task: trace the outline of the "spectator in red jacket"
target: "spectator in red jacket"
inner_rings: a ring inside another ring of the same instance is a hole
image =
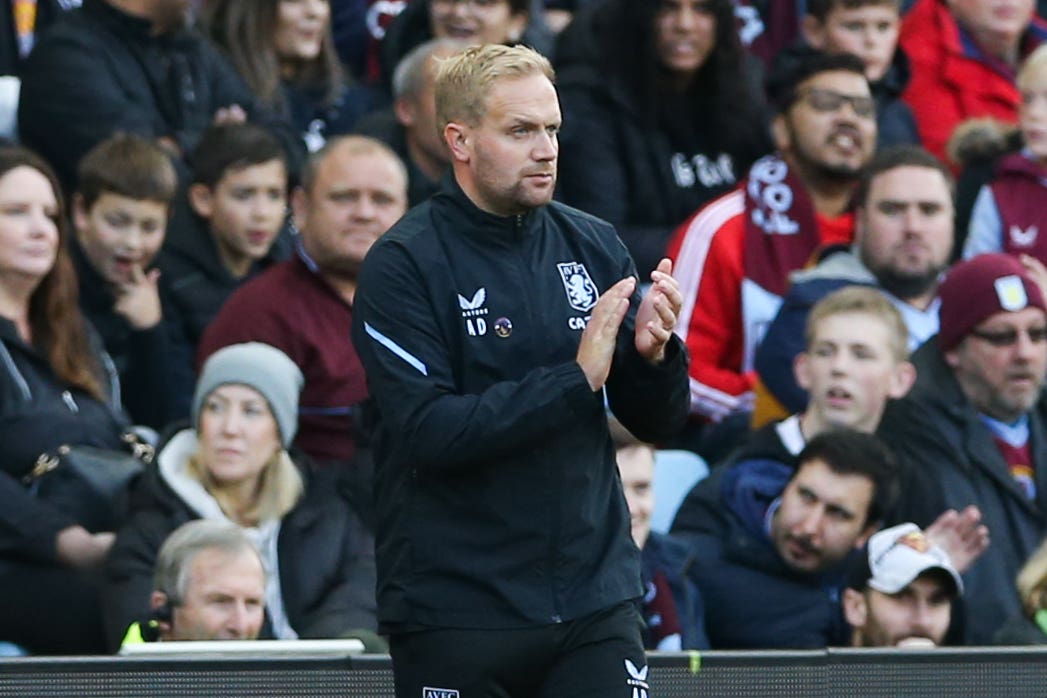
[[[924,146],[940,158],[945,158],[945,145],[956,126],[965,119],[988,116],[1012,123],[1016,121],[1020,96],[1015,81],[1017,67],[1020,61],[1047,38],[1047,22],[1034,16],[1034,0],[919,0],[903,20],[900,43],[910,60],[913,75],[902,97],[912,108]]]

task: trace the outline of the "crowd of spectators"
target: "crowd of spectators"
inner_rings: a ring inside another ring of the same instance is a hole
[[[13,0],[0,11],[0,232],[0,596],[0,641],[29,654],[111,653],[129,639],[334,637],[376,629],[374,507],[367,378],[350,336],[358,276],[371,244],[450,180],[451,161],[433,99],[440,61],[475,43],[527,44],[551,58],[561,110],[556,200],[613,223],[644,281],[667,255],[684,297],[676,332],[689,352],[690,415],[685,427],[662,444],[642,443],[615,422],[611,430],[642,568],[647,649],[816,647],[830,645],[1047,643],[1043,540],[1047,537],[1047,241],[1047,38],[1033,0],[1012,0],[1004,12],[985,0],[770,0]],[[111,530],[96,530],[29,486],[40,458],[68,444],[121,451],[134,432],[159,454],[128,492],[128,511]],[[670,533],[649,529],[661,448],[689,449],[707,462],[711,474],[684,494]],[[209,611],[205,580],[238,605]],[[459,295],[453,313],[484,302]],[[178,528],[200,518],[216,527]]]

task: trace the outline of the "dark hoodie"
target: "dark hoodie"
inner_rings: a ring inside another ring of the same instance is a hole
[[[780,461],[758,458],[741,461],[717,472],[721,517],[695,528],[705,531],[691,537],[695,560],[692,577],[698,586],[705,608],[707,634],[713,649],[772,648],[817,648],[847,643],[847,627],[840,610],[839,593],[842,586],[842,567],[818,574],[803,573],[790,568],[776,551],[766,527],[766,519],[794,472],[793,466]]]
[[[168,235],[157,262],[171,292],[171,301],[183,322],[183,332],[194,356],[202,335],[225,301],[240,285],[274,263],[289,258],[292,246],[289,235],[282,230],[266,257],[256,262],[244,278],[235,278],[222,263],[216,243],[205,220],[179,205],[169,226]]]

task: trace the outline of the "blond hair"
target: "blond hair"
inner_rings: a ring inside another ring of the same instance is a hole
[[[908,360],[909,355],[908,342],[908,330],[899,311],[879,290],[865,286],[849,286],[828,294],[814,305],[808,317],[805,332],[806,345],[809,350],[814,343],[819,323],[828,317],[845,314],[866,314],[882,322],[888,331],[889,350],[898,363]]]
[[[253,500],[246,510],[238,510],[231,498],[221,490],[200,457],[198,452],[189,458],[189,471],[215,499],[224,513],[232,520],[241,525],[255,525],[263,521],[283,518],[298,502],[304,493],[304,483],[301,475],[286,450],[281,448],[276,451],[263,468],[259,476],[258,486]]]
[[[1025,612],[1031,619],[1039,610],[1047,608],[1047,541],[1045,539],[1025,563],[1016,578],[1016,587]]]
[[[549,60],[536,51],[524,46],[506,46],[497,43],[471,47],[440,61],[434,86],[437,123],[441,131],[449,122],[459,122],[473,126],[479,125],[485,114],[487,97],[494,84],[502,80],[524,78],[539,74],[554,82],[555,74]]]
[[[1027,56],[1020,66],[1017,74],[1016,83],[1019,89],[1023,91],[1027,89],[1029,81],[1033,80],[1033,73],[1042,71],[1047,68],[1047,43],[1040,46]]]

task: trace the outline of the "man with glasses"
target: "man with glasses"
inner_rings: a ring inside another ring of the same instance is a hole
[[[1047,402],[1043,397],[1047,355],[1047,305],[1034,276],[1017,258],[1001,254],[985,254],[955,265],[940,286],[940,332],[912,357],[919,373],[916,385],[906,398],[888,407],[879,432],[903,461],[905,478],[904,496],[897,520],[926,525],[942,510],[977,505],[994,543],[970,569],[965,577],[966,641],[972,644],[987,644],[1003,620],[1022,612],[1013,581],[1021,566],[1047,534]]]
[[[744,429],[753,401],[753,356],[766,328],[778,310],[791,272],[806,265],[822,245],[852,242],[855,221],[851,206],[854,186],[874,152],[876,141],[875,107],[861,60],[851,54],[831,55],[808,48],[798,48],[779,59],[768,81],[768,94],[777,111],[771,126],[777,152],[758,161],[738,188],[702,208],[675,233],[669,249],[685,299],[677,330],[690,350],[691,413],[699,424],[741,415],[727,423]]]

